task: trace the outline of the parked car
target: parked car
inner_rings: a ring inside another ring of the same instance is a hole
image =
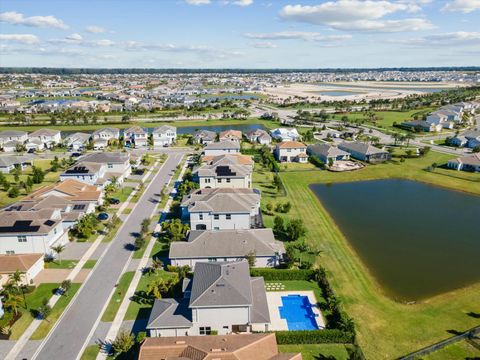
[[[78,152],[73,152],[71,155],[71,157],[80,157],[82,154]]]
[[[103,221],[108,219],[109,217],[109,215],[107,213],[103,212],[101,213],[99,213],[97,217],[97,219]]]
[[[116,205],[120,203],[120,200],[116,198],[111,198],[108,200],[110,204]]]

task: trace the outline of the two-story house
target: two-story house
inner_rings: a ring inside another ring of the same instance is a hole
[[[213,131],[205,130],[198,130],[193,134],[193,138],[195,142],[195,143],[205,145],[215,142],[217,134]]]
[[[62,139],[61,138],[61,132],[57,130],[45,129],[40,129],[33,132],[28,135],[28,141],[34,143],[39,143],[43,144],[43,148],[50,149],[56,145],[61,143]]]
[[[284,244],[274,239],[273,230],[267,227],[262,229],[230,230],[208,230],[202,231],[194,230],[190,231],[187,241],[181,241],[175,242],[170,245],[169,258],[173,266],[189,266],[194,269],[197,264],[203,262],[229,262],[247,258],[252,255],[255,257],[254,266],[259,267],[273,267],[278,266],[285,251]]]
[[[162,125],[164,126],[157,127],[152,131],[153,145],[156,147],[160,147],[169,146],[176,142],[177,131],[175,127],[167,125]]]
[[[72,150],[77,151],[85,149],[89,141],[90,141],[91,135],[86,133],[77,132],[66,137],[64,141],[65,144],[69,150]]]
[[[214,156],[228,154],[236,154],[240,153],[240,146],[239,142],[229,141],[218,141],[220,142],[215,142],[207,144],[204,149],[204,155],[207,156]]]
[[[92,135],[94,145],[94,149],[98,150],[103,149],[108,146],[111,141],[114,140],[118,140],[120,137],[120,133],[119,129],[115,128],[103,128],[101,129],[95,130]]]
[[[132,147],[144,147],[148,146],[148,133],[142,128],[138,126],[134,126],[125,130],[124,133],[125,144]]]
[[[80,162],[86,162],[93,163],[101,165],[105,165],[105,171],[102,178],[100,178],[101,182],[100,185],[110,182],[113,178],[117,184],[122,184],[127,177],[131,174],[131,166],[130,162],[131,158],[128,152],[124,153],[120,152],[98,152],[96,153],[91,153],[81,157]]]
[[[301,142],[293,141],[283,141],[275,145],[274,154],[276,158],[279,162],[293,162],[306,163],[308,160],[308,156],[306,152],[307,150],[307,146]]]
[[[70,167],[61,174],[60,175],[60,182],[68,179],[72,179],[83,182],[90,185],[94,185],[98,184],[105,174],[106,168],[105,164],[92,163],[87,161],[81,161],[76,164]]]
[[[251,143],[256,142],[262,145],[268,145],[272,142],[272,138],[265,130],[261,129],[258,129],[251,131],[247,134],[247,138]]]
[[[260,193],[257,189],[241,188],[218,188],[216,189],[199,189],[184,197],[181,204],[182,214],[182,219],[190,221],[190,229],[200,230],[221,229],[248,229],[262,226],[260,211]]]
[[[68,243],[68,234],[63,228],[60,210],[46,209],[35,211],[2,211],[0,215],[0,254],[20,254],[35,253],[52,254],[51,246],[62,245]]]
[[[25,131],[20,131],[10,130],[0,131],[0,147],[6,152],[13,152],[16,150],[17,144],[22,145],[28,140],[28,135]]]
[[[230,130],[223,131],[219,133],[219,141],[233,141],[239,143],[241,142],[242,138],[242,132],[238,130],[234,130],[230,129]]]
[[[214,156],[211,161],[195,170],[193,175],[198,182],[201,188],[252,188],[252,182],[253,162],[250,157],[239,154],[229,155]]]
[[[155,300],[146,328],[151,337],[209,335],[215,332],[222,335],[234,332],[267,331],[270,322],[270,318],[263,277],[250,277],[248,261],[238,261],[236,262],[196,263],[193,280],[185,279],[184,288],[184,297],[180,299],[167,298]]]

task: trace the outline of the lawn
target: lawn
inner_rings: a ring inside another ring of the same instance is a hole
[[[110,299],[109,303],[105,311],[102,316],[102,322],[109,322],[113,321],[124,297],[129,286],[134,276],[135,272],[131,271],[123,274],[120,279],[117,286],[115,291]]]
[[[115,192],[110,195],[111,198],[115,198],[119,200],[121,202],[125,202],[134,189],[135,188],[128,186],[124,186],[126,187],[121,187],[115,191]]]
[[[34,310],[41,306],[44,298],[48,299],[53,295],[55,291],[59,286],[59,284],[51,283],[44,283],[37,286],[35,290],[31,293],[26,295],[27,309],[21,308],[20,311],[24,314],[12,325],[10,340],[18,340],[23,333],[27,328],[33,320],[33,318],[30,313],[31,310]]]
[[[150,311],[152,304],[147,302],[143,303],[131,301],[126,313],[124,320],[134,320],[138,318],[145,318],[149,316]],[[145,292],[149,283],[158,279],[177,276],[178,274],[164,271],[157,271],[157,273],[150,275],[146,274],[141,277],[135,292]]]
[[[87,260],[84,264],[82,268],[85,269],[94,269],[92,268],[96,265],[97,261],[97,260],[96,260],[91,259]]]
[[[61,315],[73,297],[80,287],[82,285],[77,283],[72,283],[71,287],[68,293],[68,296],[61,296],[57,303],[53,307],[50,315],[45,319],[41,323],[34,333],[31,336],[30,340],[40,340],[45,338],[48,334],[50,330],[54,325]]]
[[[93,345],[86,347],[80,359],[81,360],[95,360],[99,352],[99,346],[97,345]]]
[[[342,182],[386,178],[403,178],[431,183],[436,185],[472,193],[480,194],[480,181],[449,176],[438,171],[430,172],[423,170],[433,163],[443,164],[453,156],[431,152],[426,157],[417,159],[408,159],[403,163],[398,162],[368,166],[361,170],[345,173],[334,173],[326,171],[280,172],[288,196],[284,197],[276,197],[276,192],[268,187],[271,183],[271,174],[259,172],[260,168],[258,165],[254,174],[254,185],[262,190],[263,202],[283,202],[287,200],[292,203],[292,209],[288,215],[302,218],[308,230],[306,239],[314,248],[322,251],[318,261],[328,272],[330,283],[340,298],[349,315],[354,319],[357,327],[359,343],[368,359],[394,358],[452,336],[447,330],[462,331],[480,324],[480,319],[470,316],[469,312],[480,313],[480,284],[434,297],[413,305],[398,303],[387,297],[352,249],[344,236],[308,186],[314,183]],[[271,216],[263,216],[268,227],[272,220]]]
[[[77,265],[78,261],[79,260],[56,260],[54,261],[45,263],[45,268],[52,269],[72,269]]]
[[[457,359],[480,359],[480,350],[479,348],[480,344],[477,343],[474,345],[470,342],[468,340],[464,340],[450,345],[438,351],[432,353],[421,358],[427,360]]]
[[[331,360],[349,360],[349,353],[347,349],[349,349],[349,345],[337,344],[303,344],[301,345],[279,345],[278,348],[281,353],[302,353],[302,360],[316,360],[320,359]]]

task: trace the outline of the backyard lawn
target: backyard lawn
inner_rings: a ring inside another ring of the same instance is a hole
[[[465,340],[453,344],[446,347],[438,351],[432,353],[426,356],[422,357],[423,360],[432,360],[455,359],[480,359],[480,340],[474,343],[470,340]]]
[[[302,360],[316,360],[320,359],[331,360],[349,360],[349,353],[347,349],[351,349],[349,345],[337,344],[303,344],[301,345],[279,345],[278,348],[281,353],[302,353]]]
[[[431,172],[423,170],[433,163],[442,164],[454,156],[431,152],[426,157],[418,159],[408,159],[403,163],[399,162],[368,166],[361,170],[345,173],[336,173],[318,170],[281,172],[280,176],[287,191],[287,196],[277,196],[277,191],[272,186],[272,174],[267,172],[261,173],[261,167],[257,166],[254,175],[254,186],[262,190],[262,204],[290,201],[293,209],[286,215],[302,218],[308,230],[306,240],[314,249],[322,251],[317,261],[327,270],[330,282],[348,313],[355,321],[358,334],[358,340],[367,359],[389,359],[397,357],[452,336],[449,330],[462,331],[480,324],[480,320],[470,313],[480,313],[480,284],[434,297],[416,304],[408,305],[396,302],[386,296],[349,244],[339,229],[308,186],[315,183],[326,183],[389,178],[403,178],[431,183],[437,185],[480,195],[480,176],[469,174],[448,173],[441,168]],[[264,216],[265,226],[271,226],[273,216]]]

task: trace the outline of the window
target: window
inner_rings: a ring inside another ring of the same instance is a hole
[[[208,262],[217,262],[217,258],[208,258]]]
[[[11,255],[15,254],[15,251],[11,250],[7,250],[6,253],[7,255]]]
[[[113,168],[113,164],[109,163],[108,164],[108,168],[111,169]]]
[[[210,183],[211,181],[211,179],[207,178],[209,179],[205,179],[205,183]]]
[[[84,210],[86,206],[87,205],[80,204],[76,204],[75,206],[74,204],[73,210]]]
[[[27,240],[26,236],[22,235],[23,236],[17,236],[18,242],[27,242]]]
[[[231,214],[226,214],[226,218],[227,220],[231,220]]]
[[[218,183],[222,183],[222,179],[218,179]]]
[[[230,177],[229,179],[228,177],[226,180],[227,183],[230,183],[231,181]]]
[[[218,214],[214,214],[214,220],[219,220],[219,215]]]
[[[200,335],[210,335],[211,333],[211,327],[201,327],[199,328],[200,332]]]
[[[204,219],[203,214],[199,214],[199,220],[203,220]]]

